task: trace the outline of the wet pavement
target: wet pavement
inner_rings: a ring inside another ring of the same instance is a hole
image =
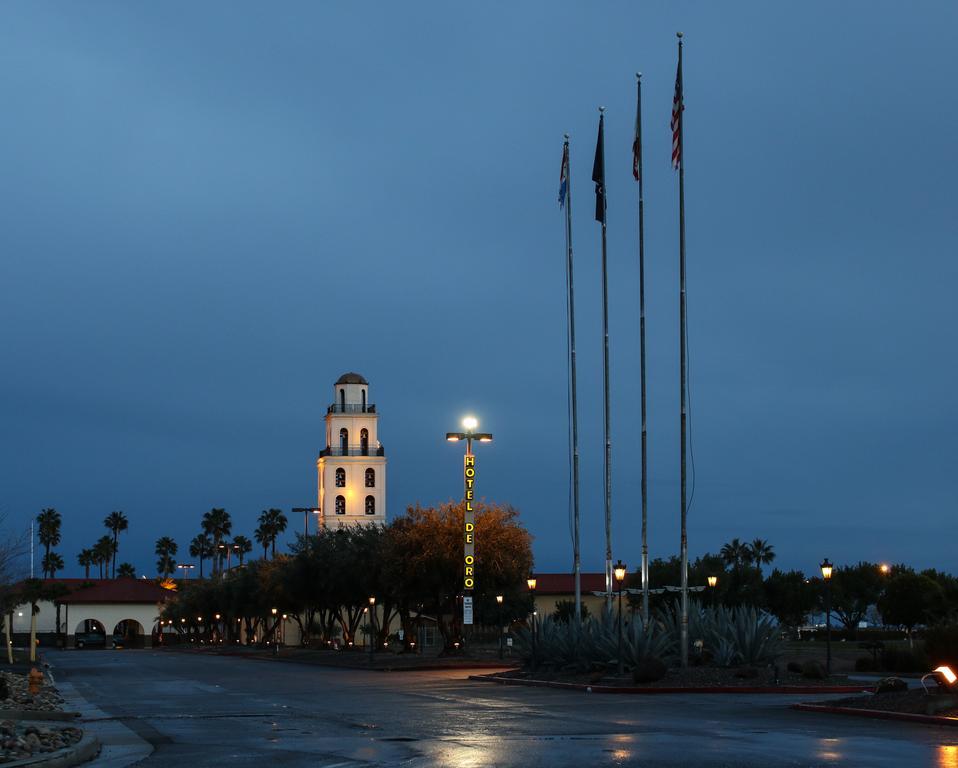
[[[370,765],[439,766],[510,766],[559,768],[568,766],[830,766],[958,768],[958,729],[795,712],[787,705],[811,697],[767,695],[605,695],[468,682],[464,671],[386,672],[335,669],[287,663],[170,652],[166,651],[60,651],[47,654],[57,680],[82,708],[90,729],[97,730],[107,746],[101,765],[278,766],[342,767]]]

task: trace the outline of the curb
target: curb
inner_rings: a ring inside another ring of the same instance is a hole
[[[495,683],[503,685],[520,685],[532,687],[544,687],[595,693],[618,694],[788,694],[860,693],[871,690],[866,686],[797,686],[793,685],[773,686],[725,686],[703,687],[648,687],[593,685],[506,677],[495,675],[470,675],[469,680]]]
[[[958,727],[958,718],[952,717],[906,713],[888,711],[805,703],[799,703],[791,705],[794,710],[853,716],[874,719],[892,720],[920,724]]]
[[[57,752],[48,753],[16,761],[3,763],[3,768],[70,768],[93,759],[100,752],[100,743],[94,735],[84,735],[76,745],[64,749]]]
[[[73,721],[80,717],[80,713],[76,712],[52,711],[14,710],[0,710],[0,720],[4,719],[18,721]]]

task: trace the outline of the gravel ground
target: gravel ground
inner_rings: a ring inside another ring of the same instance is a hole
[[[79,742],[83,732],[77,727],[50,727],[5,720],[0,722],[0,764],[62,749]]]
[[[829,705],[861,709],[867,709],[914,714],[928,714],[928,704],[933,703],[938,697],[933,694],[927,694],[921,689],[912,689],[907,691],[897,692],[891,692],[846,698],[828,702]],[[933,713],[942,716],[958,716],[958,706],[946,709]]]
[[[8,672],[0,672],[0,676],[5,680],[8,694],[6,698],[0,700],[0,712],[7,710],[55,711],[62,710],[63,700],[52,686],[45,683],[36,696],[32,696],[28,691],[28,683],[27,676]]]

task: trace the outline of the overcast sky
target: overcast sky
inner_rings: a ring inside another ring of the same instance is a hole
[[[769,539],[781,565],[812,571],[820,561],[883,560],[952,569],[958,533],[956,363],[958,52],[954,44],[958,6],[949,2],[761,3],[746,3],[192,3],[4,3],[0,14],[0,508],[17,530],[48,505],[62,512],[67,575],[80,575],[75,554],[105,532],[101,519],[118,508],[131,519],[118,556],[153,574],[155,538],[171,534],[184,550],[210,506],[227,507],[237,532],[251,536],[261,509],[315,504],[315,463],[334,380],[348,370],[368,377],[388,460],[388,514],[460,495],[461,450],[442,439],[470,411],[497,440],[479,450],[479,495],[515,505],[533,534],[539,570],[570,570],[564,239],[556,196],[563,132],[571,133],[578,337],[584,569],[601,570],[604,555],[600,257],[590,178],[598,105],[606,105],[613,435],[614,555],[635,566],[640,556],[637,216],[631,157],[636,70],[644,72],[651,554],[666,557],[678,550],[678,181],[668,162],[677,29],[685,33],[689,327],[695,492],[689,519],[690,553],[715,551],[732,536]]]

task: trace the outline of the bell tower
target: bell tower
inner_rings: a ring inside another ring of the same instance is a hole
[[[334,384],[334,400],[327,408],[325,448],[321,450],[317,461],[318,479],[318,502],[320,525],[333,528],[372,523],[385,524],[385,502],[386,460],[383,447],[378,438],[378,416],[375,405],[370,402],[367,379],[356,373],[345,373]]]

